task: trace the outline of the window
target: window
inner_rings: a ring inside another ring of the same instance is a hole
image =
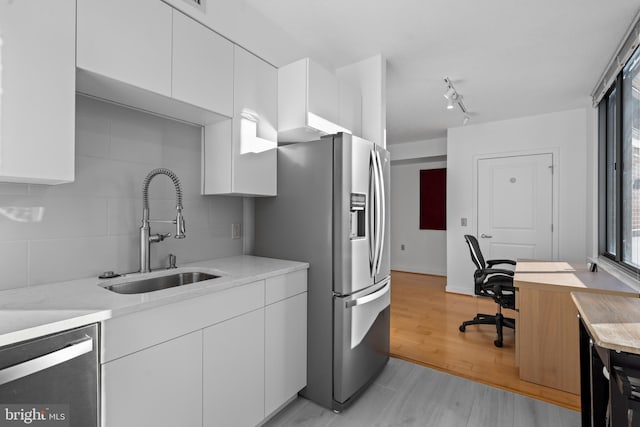
[[[631,269],[640,272],[640,50],[637,50],[629,59],[610,90],[600,103],[601,120],[600,125],[605,127],[605,131],[600,133],[601,155],[605,156],[601,173],[604,174],[605,193],[599,202],[604,204],[600,211],[605,215],[604,225],[605,231],[600,244],[602,254]]]

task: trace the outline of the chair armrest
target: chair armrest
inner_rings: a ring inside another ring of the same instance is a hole
[[[494,260],[487,260],[486,262],[489,268],[490,268],[494,265],[499,264],[505,264],[516,265],[516,261],[507,259],[496,259]]]
[[[486,275],[496,274],[502,274],[510,276],[514,276],[514,272],[510,270],[500,269],[489,268],[482,270]]]

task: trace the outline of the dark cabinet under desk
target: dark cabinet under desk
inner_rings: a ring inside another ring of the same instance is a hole
[[[572,292],[571,297],[579,314],[579,327],[580,367],[582,426],[640,426],[640,300],[637,293],[633,296],[625,296],[579,292]]]

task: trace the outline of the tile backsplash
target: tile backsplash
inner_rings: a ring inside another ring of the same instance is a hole
[[[76,178],[74,183],[53,186],[0,183],[0,263],[2,270],[0,290],[98,275],[104,271],[130,272],[139,270],[139,250],[138,233],[142,212],[142,181],[149,171],[158,167],[169,168],[177,174],[182,184],[187,237],[181,240],[171,238],[151,245],[151,267],[158,268],[168,265],[168,253],[176,254],[179,265],[188,262],[242,254],[242,240],[231,240],[231,223],[243,223],[242,198],[200,195],[200,128],[92,99],[78,96],[76,100]],[[151,219],[173,219],[175,215],[175,191],[170,178],[160,175],[152,180],[149,191]],[[151,224],[152,233],[176,231],[171,224]]]

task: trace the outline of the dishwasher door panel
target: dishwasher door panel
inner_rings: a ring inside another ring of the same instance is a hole
[[[26,412],[34,408],[38,411],[47,409],[47,405],[52,405],[47,415],[67,411],[64,415],[67,422],[59,424],[74,427],[98,427],[98,395],[99,391],[98,374],[98,359],[97,324],[84,327],[75,329],[0,348],[0,425],[7,414],[4,410],[14,411],[22,409]]]

